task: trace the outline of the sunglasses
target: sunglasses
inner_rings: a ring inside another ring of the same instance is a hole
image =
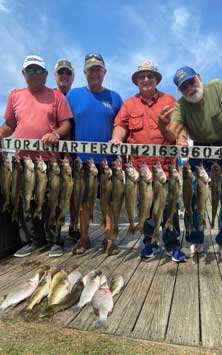
[[[66,69],[62,69],[58,70],[57,74],[62,75],[66,75],[71,76],[72,74],[72,72],[70,70]]]
[[[40,68],[27,68],[26,67],[25,72],[30,75],[37,74],[42,74],[46,72],[47,71],[43,68],[39,67]]]
[[[149,74],[140,74],[136,77],[138,78],[136,79],[143,80],[146,78],[151,79],[155,78],[155,75],[151,73],[147,73]]]
[[[179,87],[180,92],[181,91],[185,91],[190,85],[194,85],[195,83],[195,76],[194,78],[187,80]]]
[[[97,53],[93,53],[95,54],[87,54],[85,57],[85,61],[86,61],[90,59],[94,58],[98,60],[103,62],[104,63],[103,57],[99,54]]]

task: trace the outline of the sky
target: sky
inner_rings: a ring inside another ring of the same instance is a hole
[[[75,79],[73,87],[85,86],[85,80],[83,70],[84,58],[86,53],[101,53],[105,60],[107,71],[104,83],[106,87],[115,90],[125,99],[137,93],[137,87],[131,82],[131,75],[144,60],[151,60],[156,64],[163,77],[158,89],[173,94],[176,98],[180,96],[173,82],[173,76],[176,70],[184,65],[190,66],[200,73],[204,82],[217,78],[222,79],[222,28],[221,24],[222,0],[190,0],[184,1],[178,0],[166,1],[154,0],[114,0],[110,1],[104,0],[61,0],[54,1],[40,0],[31,2],[26,0],[0,0],[0,31],[1,35],[0,46],[1,79],[0,86],[0,123],[4,112],[7,97],[12,89],[26,86],[21,72],[24,59],[27,55],[34,54],[42,56],[46,63],[48,70],[47,87],[55,87],[53,72],[54,66],[57,60],[63,58],[70,60],[73,64],[75,69]]]

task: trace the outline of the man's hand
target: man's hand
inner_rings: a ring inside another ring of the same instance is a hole
[[[109,143],[118,145],[122,143],[122,141],[118,139],[111,139],[111,140],[107,142]]]
[[[184,146],[188,146],[188,141],[186,137],[184,136],[180,136],[182,137],[178,137],[176,141],[176,145]]]
[[[46,144],[53,144],[57,143],[60,137],[58,133],[55,131],[53,131],[53,132],[45,134],[42,138],[41,140]]]
[[[163,108],[158,117],[158,127],[160,130],[160,131],[164,133],[165,132],[167,127],[171,120],[171,113],[173,112],[174,108],[173,108],[168,105]]]

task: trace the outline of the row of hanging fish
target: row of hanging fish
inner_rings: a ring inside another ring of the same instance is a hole
[[[114,304],[113,299],[115,295],[119,294],[124,285],[124,278],[120,275],[116,275],[111,279],[110,286],[105,274],[98,270],[94,270],[83,276],[80,271],[75,270],[68,274],[66,271],[54,267],[50,267],[43,265],[37,271],[33,277],[13,289],[9,292],[0,306],[0,312],[4,312],[9,309],[16,306],[23,301],[29,299],[28,305],[19,313],[27,320],[32,320],[32,316],[36,314],[36,309],[38,309],[38,319],[51,319],[56,313],[67,309],[73,306],[73,312],[80,311],[86,305],[91,303],[94,310],[99,319],[97,327],[108,328],[107,318],[112,312]],[[47,299],[40,311],[38,305]]]
[[[98,184],[98,169],[92,158],[83,165],[80,158],[75,159],[71,168],[69,159],[65,158],[59,161],[53,160],[49,161],[48,167],[41,157],[34,162],[28,157],[24,159],[23,163],[17,158],[12,158],[12,173],[10,167],[10,163],[7,155],[3,155],[1,160],[0,181],[3,203],[2,212],[9,211],[12,207],[12,221],[17,221],[19,213],[19,198],[23,198],[23,211],[25,219],[30,218],[31,200],[34,199],[35,203],[34,218],[42,219],[43,207],[47,195],[47,206],[49,210],[49,225],[62,226],[65,222],[65,215],[69,209],[71,195],[74,203],[75,219],[72,228],[78,230],[80,208],[83,200],[87,203],[90,210],[90,218],[93,219],[93,212],[97,196]],[[145,162],[136,170],[130,161],[123,166],[121,158],[117,158],[112,164],[111,169],[106,160],[102,161],[99,168],[100,203],[102,214],[102,223],[105,224],[105,218],[107,210],[111,205],[113,220],[113,237],[117,238],[119,231],[118,227],[121,212],[124,202],[129,221],[129,227],[128,234],[143,234],[144,221],[150,216],[151,208],[155,227],[153,235],[153,241],[159,241],[160,235],[160,226],[162,221],[164,209],[167,203],[167,217],[166,228],[173,229],[173,219],[182,184],[181,178],[177,169],[171,164],[168,168],[169,172],[168,187],[166,184],[167,178],[159,162],[153,166],[151,171]],[[196,168],[197,174],[197,208],[200,214],[200,225],[205,227],[205,218],[206,204],[209,192],[208,182],[209,178],[202,165]],[[189,165],[185,165],[183,171],[183,195],[185,210],[189,217],[191,230],[194,229],[192,217],[193,175]],[[216,162],[212,167],[211,177],[212,195],[212,221],[211,226],[213,227],[219,201],[220,183],[220,167]]]

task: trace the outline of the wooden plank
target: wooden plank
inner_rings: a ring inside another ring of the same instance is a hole
[[[136,322],[135,326],[129,334],[131,337],[138,338],[161,341],[164,340],[167,325],[170,309],[176,274],[178,266],[176,263],[171,262],[170,258],[165,255],[163,255],[150,286],[147,290],[147,294],[144,300],[141,305],[142,307],[138,318]],[[149,271],[144,270],[147,274]],[[137,275],[139,271],[138,269]],[[141,288],[143,287],[141,284]]]
[[[172,343],[177,344],[194,346],[199,345],[200,340],[199,321],[199,308],[198,275],[198,264],[191,259],[188,259],[186,263],[179,264],[178,269],[175,286],[172,304],[166,336],[166,341]],[[190,245],[184,241],[185,247]]]
[[[140,261],[128,283],[126,287],[121,294],[116,304],[113,312],[110,317],[109,324],[109,333],[114,333],[120,335],[128,336],[137,320],[139,314],[155,274],[157,268],[160,261],[160,255],[152,260]]]
[[[200,257],[199,264],[199,272],[200,294],[200,309],[201,327],[201,331],[202,345],[207,348],[218,349],[222,349],[222,336],[221,338],[222,330],[222,286],[221,275],[218,266],[212,242],[210,237],[206,233],[205,237],[207,249],[207,253],[205,258]]]
[[[100,270],[109,278],[116,270],[119,274],[119,269],[124,263],[124,259],[125,261],[132,250],[132,253],[136,246],[137,250],[139,244],[138,237],[130,237],[132,238],[127,237],[126,239],[127,243],[125,247],[121,250],[120,254],[112,256],[113,257],[107,258],[100,266]],[[90,329],[95,329],[95,324],[98,319],[95,315],[91,305],[86,307],[77,315],[69,326],[73,328],[81,329],[85,330]],[[139,261],[137,257],[137,265]],[[123,275],[123,276],[125,280],[125,275]]]

